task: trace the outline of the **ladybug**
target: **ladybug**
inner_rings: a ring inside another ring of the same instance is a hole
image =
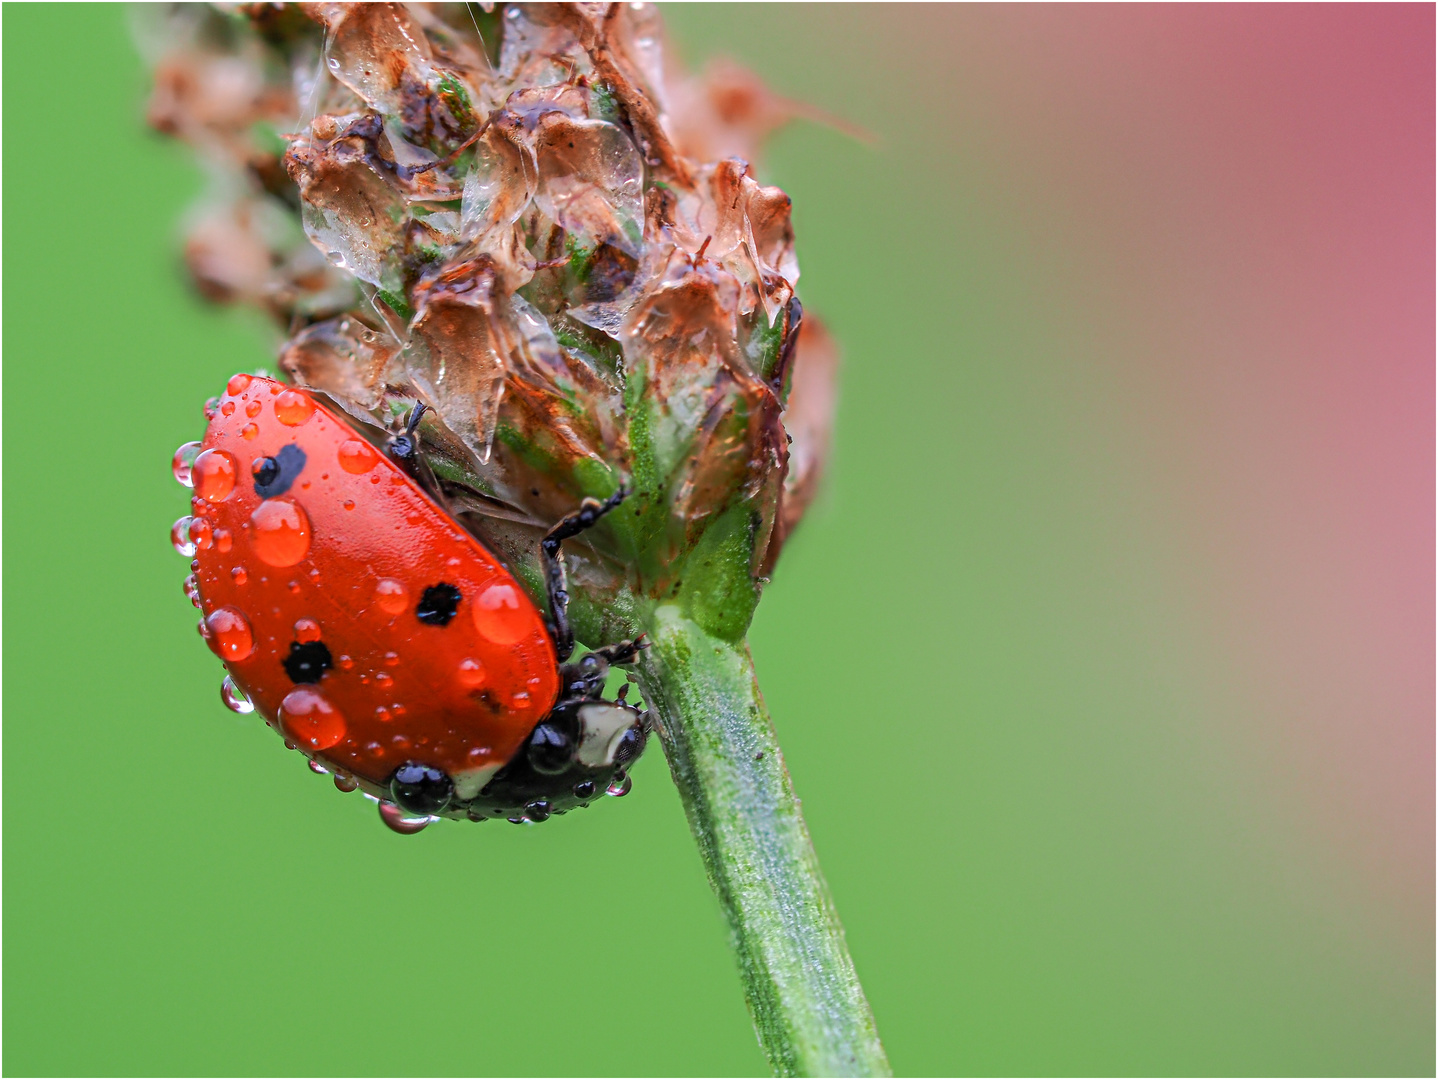
[[[593,650],[574,663],[562,545],[621,503],[623,487],[606,502],[588,499],[545,534],[540,546],[552,623],[498,557],[452,518],[425,486],[423,457],[416,429],[425,406],[416,405],[403,431],[382,439],[362,431],[305,389],[241,373],[205,409],[210,420],[204,439],[176,452],[176,474],[193,487],[192,514],[175,525],[177,547],[195,556],[185,590],[203,613],[199,632],[228,670],[222,694],[235,711],[254,711],[343,790],[359,788],[378,801],[385,821],[404,832],[435,818],[536,822],[588,803],[599,793],[625,794],[628,768],[644,749],[648,728],[645,715],[625,701],[601,697],[609,667],[634,661],[643,642],[627,642]]]

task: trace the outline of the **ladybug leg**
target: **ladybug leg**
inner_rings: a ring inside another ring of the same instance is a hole
[[[629,663],[647,645],[641,638],[635,641],[627,641],[590,651],[577,661],[563,664],[560,670],[563,683],[560,700],[600,698],[611,665]],[[621,695],[621,701],[627,690],[627,683]]]
[[[553,623],[554,641],[557,657],[560,663],[567,661],[574,648],[573,632],[568,619],[567,608],[569,598],[567,590],[567,574],[562,556],[561,543],[594,525],[600,518],[620,504],[629,492],[622,486],[604,503],[592,498],[585,498],[579,508],[556,523],[541,541],[541,552],[545,567],[547,590]]]
[[[644,641],[644,634],[632,641],[624,641],[614,645],[606,646],[592,651],[596,654],[602,656],[607,663],[611,665],[625,664],[631,662],[638,654],[642,650],[649,647],[648,642]]]

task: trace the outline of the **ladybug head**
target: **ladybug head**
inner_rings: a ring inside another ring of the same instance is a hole
[[[580,699],[560,702],[535,728],[517,756],[494,776],[468,806],[468,816],[476,821],[491,817],[538,821],[588,802],[601,793],[621,794],[628,790],[627,772],[644,748],[647,738],[646,716],[627,704],[593,699]]]

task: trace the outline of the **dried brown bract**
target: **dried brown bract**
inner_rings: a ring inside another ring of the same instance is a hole
[[[747,626],[760,584],[814,492],[827,448],[835,348],[799,304],[789,197],[758,182],[749,163],[766,134],[802,111],[732,65],[713,66],[700,80],[670,72],[658,14],[647,4],[452,5],[322,3],[183,6],[150,12],[156,85],[149,116],[158,129],[191,142],[216,165],[219,194],[191,229],[186,260],[206,296],[267,307],[287,334],[280,365],[292,378],[331,396],[361,422],[386,427],[418,400],[435,410],[420,431],[435,460],[438,492],[475,531],[522,562],[526,528],[557,518],[585,496],[607,497],[623,484],[632,494],[576,554],[576,590],[600,603],[624,590],[637,601],[676,601],[713,632],[737,640]]]

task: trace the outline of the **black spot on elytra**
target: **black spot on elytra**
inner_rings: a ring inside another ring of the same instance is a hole
[[[431,625],[446,626],[454,616],[461,598],[461,590],[450,584],[441,582],[426,588],[416,608],[416,617],[421,621]]]
[[[297,684],[309,684],[318,683],[325,672],[332,668],[332,659],[330,651],[322,641],[315,641],[303,643],[297,641],[291,643],[289,656],[283,661],[283,665],[291,680]]]
[[[288,491],[303,470],[307,460],[304,452],[296,444],[287,444],[275,456],[256,459],[252,466],[252,472],[256,493],[263,498],[278,496]]]

